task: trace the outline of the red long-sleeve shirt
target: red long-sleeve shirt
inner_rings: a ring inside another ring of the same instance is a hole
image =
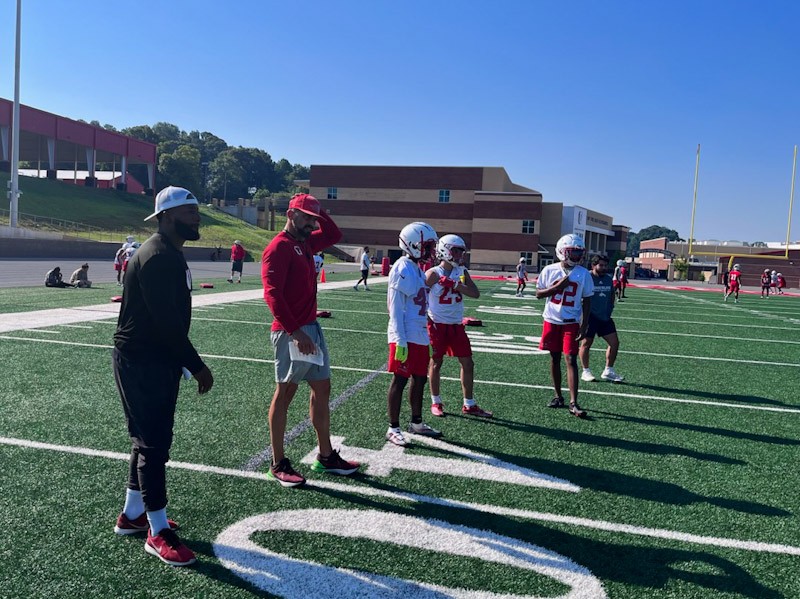
[[[285,231],[280,232],[265,249],[262,255],[262,280],[264,291],[264,298],[274,318],[271,328],[274,331],[284,330],[290,334],[303,326],[316,321],[317,303],[316,298],[317,286],[313,255],[338,242],[342,237],[342,232],[323,210],[318,221],[320,228],[314,231],[308,239],[302,242],[294,239]]]

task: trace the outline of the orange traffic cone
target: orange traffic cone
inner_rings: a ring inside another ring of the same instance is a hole
[[[322,268],[320,272],[320,283],[326,283],[326,274],[324,268]]]

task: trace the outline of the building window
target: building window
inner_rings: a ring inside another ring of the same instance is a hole
[[[450,201],[450,190],[439,190],[439,203],[449,203]]]
[[[544,267],[554,263],[554,259],[552,258],[544,257],[540,257],[539,260],[539,270],[541,271]]]
[[[525,265],[527,266],[531,266],[533,265],[533,261],[534,253],[532,252],[520,252],[520,258],[526,259],[525,260]]]
[[[535,220],[522,220],[522,234],[535,234]]]
[[[338,193],[338,188],[336,187],[328,187],[327,192],[327,199],[337,199]]]

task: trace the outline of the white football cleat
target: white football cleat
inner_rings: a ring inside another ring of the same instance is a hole
[[[624,381],[624,377],[619,375],[615,372],[613,368],[606,368],[601,375],[602,380],[611,382],[616,383],[620,383]]]
[[[592,372],[588,369],[584,369],[581,375],[581,380],[587,382],[596,382],[596,379]]]

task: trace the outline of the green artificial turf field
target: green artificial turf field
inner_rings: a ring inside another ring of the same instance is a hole
[[[466,314],[483,320],[483,328],[469,327],[475,356],[476,400],[496,415],[491,421],[461,416],[457,360],[445,359],[443,395],[448,415],[440,420],[425,412],[425,420],[445,433],[440,441],[415,438],[413,447],[402,449],[386,444],[386,284],[372,283],[372,292],[353,291],[354,274],[334,274],[328,280],[346,287],[319,291],[319,308],[334,314],[323,322],[332,362],[332,434],[344,457],[363,461],[362,473],[349,479],[311,472],[316,440],[307,418],[307,387],[302,387],[289,412],[287,455],[309,480],[305,488],[287,489],[265,479],[268,441],[267,410],[274,386],[268,312],[255,279],[233,287],[218,279],[213,290],[197,289],[191,337],[216,377],[211,393],[198,397],[193,381],[182,383],[168,477],[169,515],[182,524],[181,538],[199,555],[196,567],[172,569],[143,551],[143,536],[117,537],[111,529],[123,502],[129,444],[109,360],[115,317],[87,310],[85,319],[0,332],[0,525],[0,598],[63,597],[350,597],[791,598],[800,597],[800,499],[797,492],[800,298],[743,296],[738,305],[724,304],[719,293],[631,288],[614,315],[622,342],[617,367],[626,384],[581,383],[580,400],[590,417],[583,421],[545,405],[552,397],[548,356],[536,351],[543,302],[514,296],[514,284],[497,280],[480,281],[481,299],[466,301]],[[107,304],[116,286],[96,290],[0,289],[0,317],[22,322],[25,311]],[[592,369],[599,378],[606,344],[597,339],[592,352]]]

